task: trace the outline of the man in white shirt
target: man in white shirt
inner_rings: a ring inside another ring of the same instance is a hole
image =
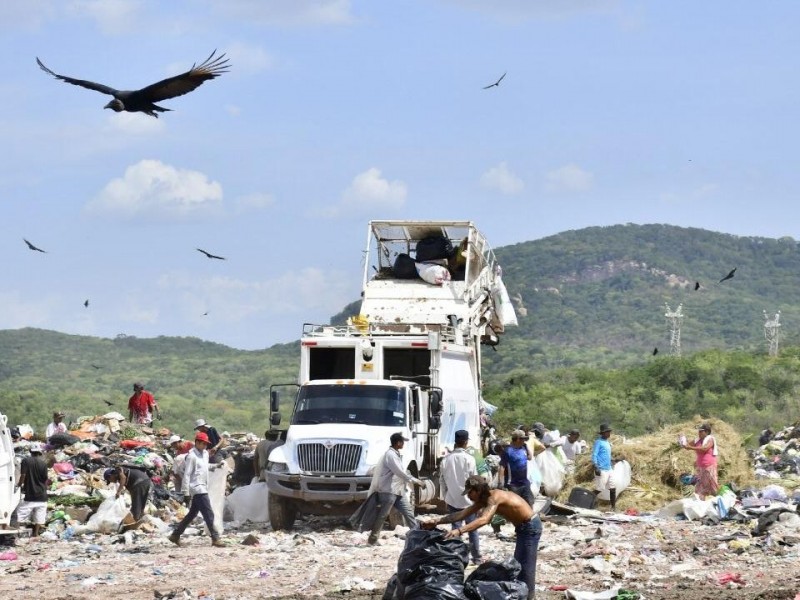
[[[473,456],[469,454],[466,448],[469,440],[469,433],[465,430],[455,431],[454,450],[443,459],[440,468],[440,483],[441,499],[446,503],[449,514],[458,512],[472,505],[472,503],[463,493],[465,483],[471,475],[477,475],[476,461]],[[479,539],[477,530],[469,531],[469,543],[471,559],[474,564],[480,564],[482,560],[479,545]],[[465,518],[466,525],[470,523],[476,518],[478,514],[471,514]],[[462,521],[453,521],[451,529],[458,529],[463,525]]]
[[[62,421],[65,415],[63,412],[57,411],[53,413],[53,421],[49,424],[46,429],[46,438],[49,442],[50,437],[57,434],[67,433],[67,427]]]
[[[186,501],[191,500],[189,511],[167,539],[180,547],[180,537],[188,526],[200,512],[211,535],[213,547],[225,547],[224,543],[219,539],[219,535],[214,526],[214,516],[208,493],[209,457],[206,449],[209,444],[209,438],[205,432],[198,432],[195,437],[195,446],[186,456],[182,481],[182,492]]]
[[[409,481],[415,485],[422,485],[421,481],[410,474],[404,469],[400,452],[408,439],[403,436],[402,432],[396,432],[390,436],[391,446],[377,464],[375,473],[376,481],[375,493],[378,497],[377,515],[368,538],[368,543],[374,545],[378,543],[378,538],[384,523],[392,508],[396,508],[402,516],[406,525],[410,528],[418,528],[419,524],[414,516],[414,511],[406,497],[406,485]]]
[[[580,431],[576,429],[572,429],[567,435],[561,438],[561,442],[562,449],[568,461],[573,462],[573,464],[577,455],[583,453],[586,445],[580,439]]]

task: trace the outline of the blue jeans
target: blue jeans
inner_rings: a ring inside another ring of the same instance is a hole
[[[478,530],[473,530],[468,533],[470,552],[472,558],[477,561],[481,558],[479,543]],[[477,514],[475,512],[464,519],[464,524],[469,524],[477,518]],[[456,508],[448,504],[447,507],[449,515],[460,511],[461,509]],[[459,529],[462,525],[462,521],[456,521],[452,523],[452,529]]]
[[[533,493],[531,489],[531,484],[527,481],[523,484],[519,485],[509,484],[507,489],[515,493],[527,501],[530,506],[533,506],[535,499]]]
[[[419,528],[418,522],[414,516],[414,511],[410,504],[404,495],[400,495],[389,493],[384,493],[378,492],[378,511],[376,519],[373,525],[370,537],[375,539],[380,534],[384,523],[392,508],[396,508],[403,518],[405,525],[411,529],[415,529]]]
[[[542,524],[540,518],[537,516],[526,522],[516,526],[516,543],[514,557],[522,566],[518,579],[525,582],[529,588],[528,599],[534,598],[535,592],[535,576],[538,548],[539,541],[542,533]]]
[[[200,512],[209,530],[212,540],[219,539],[219,534],[214,527],[214,516],[208,493],[205,494],[197,494],[192,497],[189,510],[186,515],[174,530],[174,535],[180,537],[188,526]]]

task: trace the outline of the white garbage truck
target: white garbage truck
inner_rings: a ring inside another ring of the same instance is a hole
[[[0,535],[8,535],[17,532],[7,529],[13,513],[20,501],[20,491],[16,484],[17,478],[15,458],[11,433],[9,429],[6,415],[0,413]]]
[[[346,514],[367,497],[376,463],[388,448],[391,434],[400,431],[409,439],[403,451],[404,467],[425,484],[413,490],[415,505],[434,504],[438,495],[438,465],[447,448],[452,449],[455,430],[466,429],[479,447],[481,387],[481,344],[497,345],[506,324],[517,323],[491,247],[471,221],[373,221],[369,223],[360,312],[345,325],[303,325],[299,379],[292,389],[294,404],[288,428],[276,436],[278,445],[269,453],[267,472],[269,518],[274,529],[291,529],[298,514]],[[280,424],[280,386],[273,386],[270,396],[271,428]],[[423,273],[432,284],[418,276]]]

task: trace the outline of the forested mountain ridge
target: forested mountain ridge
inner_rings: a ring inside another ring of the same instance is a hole
[[[800,250],[795,240],[743,237],[665,225],[621,225],[585,229],[495,249],[507,288],[518,309],[519,327],[508,327],[496,352],[484,347],[486,398],[502,404],[515,419],[535,414],[527,405],[536,405],[542,419],[571,414],[575,425],[605,417],[629,425],[631,433],[648,429],[654,424],[700,412],[749,419],[753,423],[769,422],[773,414],[796,415],[794,397],[800,388],[793,374],[800,365],[796,327],[800,310]],[[105,339],[30,329],[0,331],[0,409],[14,423],[29,422],[43,428],[56,407],[73,417],[116,410],[124,414],[133,381],[141,380],[157,396],[165,416],[163,424],[189,435],[194,418],[204,417],[221,429],[261,432],[266,428],[269,385],[296,381],[300,348],[297,342],[248,352],[193,338],[140,339],[130,336]],[[779,363],[766,359],[762,310],[782,312],[784,352]],[[675,308],[682,303],[685,316],[682,333],[684,359],[666,358],[669,348],[663,303]],[[359,310],[355,301],[332,319],[339,322]],[[738,269],[733,279],[718,283],[734,266]]]
[[[682,304],[684,316],[681,339],[684,354],[706,349],[753,350],[764,348],[764,309],[771,316],[780,309],[783,341],[796,345],[800,339],[797,329],[800,313],[800,250],[793,238],[742,237],[703,230],[665,225],[625,225],[570,230],[550,237],[495,249],[506,286],[518,309],[519,327],[508,328],[497,353],[486,353],[488,370],[493,373],[508,372],[523,361],[536,369],[577,364],[615,366],[638,363],[647,358],[657,346],[663,354],[669,347],[664,303],[674,310]],[[738,269],[732,279],[719,283],[732,268]]]

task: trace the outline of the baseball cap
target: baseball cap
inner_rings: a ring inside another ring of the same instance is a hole
[[[181,441],[181,437],[178,435],[173,435],[169,438],[168,443],[170,445],[172,445],[174,443],[179,442]]]
[[[205,419],[201,418],[200,418],[195,421],[195,425],[194,429],[198,429],[199,427],[206,426],[206,422]]]
[[[545,427],[543,423],[539,422],[535,422],[532,426],[531,429],[534,431],[539,431],[543,432],[545,431]]]
[[[457,443],[467,441],[469,438],[469,432],[466,430],[457,430],[455,433],[455,442]]]
[[[482,477],[478,475],[471,475],[466,481],[464,486],[463,495],[465,495],[472,489],[480,486],[486,483]]]
[[[55,411],[53,414],[54,417],[58,417],[63,418],[65,415],[65,413],[61,411]]]
[[[520,429],[516,429],[518,430],[514,430],[511,434],[511,438],[512,440],[519,439],[524,439],[526,436],[525,432]]]
[[[601,424],[599,429],[599,433],[612,432],[612,428],[609,424],[605,423]]]
[[[32,453],[41,453],[43,452],[42,445],[38,442],[34,442],[29,446],[29,451]]]
[[[209,444],[210,442],[208,435],[204,432],[197,432],[195,436],[195,441],[200,441]]]
[[[710,424],[706,423],[701,423],[703,424],[698,425],[697,429],[702,431],[711,432],[711,428]]]
[[[113,468],[107,468],[103,473],[103,477],[106,482],[109,482],[111,478],[116,472],[117,471]]]
[[[409,438],[404,437],[403,433],[401,432],[395,432],[397,433],[393,433],[390,437],[390,443],[393,444],[397,443],[401,440],[405,441],[409,441]]]
[[[568,432],[568,435],[580,435],[580,431],[577,429],[573,429]]]

